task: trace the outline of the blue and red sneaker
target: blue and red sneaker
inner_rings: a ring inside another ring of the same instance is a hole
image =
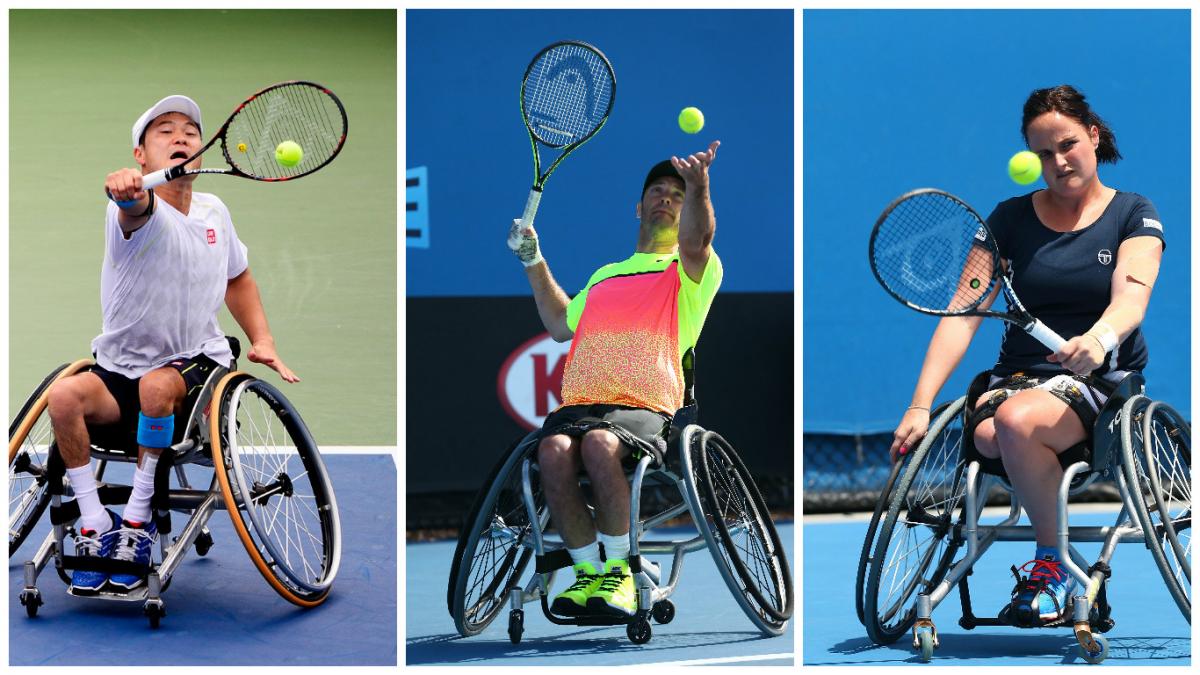
[[[1013,573],[1018,582],[1013,592],[1012,608],[1015,620],[1022,625],[1035,625],[1055,621],[1063,617],[1076,583],[1060,561],[1057,549],[1050,547],[1037,547],[1034,559],[1022,566],[1019,571],[1028,573],[1027,577],[1019,576],[1017,568],[1013,567]]]
[[[151,555],[154,545],[159,538],[155,524],[152,520],[146,523],[123,521],[117,531],[116,544],[113,548],[111,557],[117,560],[129,561],[148,566],[151,562]],[[124,593],[141,586],[145,581],[145,575],[119,574],[112,574],[107,581],[110,590]]]
[[[122,520],[110,510],[106,510],[112,521],[109,529],[103,533],[81,527],[73,537],[74,545],[74,556],[81,557],[109,558],[115,546]],[[71,578],[71,589],[76,594],[94,594],[99,592],[110,578],[108,572],[74,569]]]

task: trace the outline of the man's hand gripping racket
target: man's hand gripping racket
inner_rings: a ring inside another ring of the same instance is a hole
[[[273,85],[257,92],[237,107],[219,130],[201,149],[177,164],[142,176],[134,170],[116,172],[105,191],[123,209],[145,197],[145,191],[185,175],[222,174],[269,182],[281,182],[306,176],[326,166],[339,154],[345,143],[348,127],[344,106],[334,93],[320,84],[304,81],[291,81]],[[186,168],[218,142],[229,167],[224,169]],[[276,149],[285,141],[296,143],[302,148],[301,160],[290,166],[277,160]]]

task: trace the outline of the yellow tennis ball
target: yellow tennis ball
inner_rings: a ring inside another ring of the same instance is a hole
[[[1008,170],[1010,178],[1015,182],[1021,185],[1028,185],[1036,181],[1041,175],[1041,162],[1038,156],[1033,152],[1026,150],[1015,154],[1009,159]]]
[[[238,151],[243,153],[246,152],[247,147],[245,143],[239,143],[237,146]]]
[[[685,132],[691,134],[697,133],[704,127],[704,117],[702,112],[696,107],[686,107],[680,113],[678,119],[679,127]]]
[[[285,167],[293,167],[300,163],[303,156],[303,152],[301,146],[293,141],[287,140],[279,144],[276,149],[276,159],[277,163]]]

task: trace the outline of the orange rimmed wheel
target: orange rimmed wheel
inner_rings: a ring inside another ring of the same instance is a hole
[[[219,381],[213,394],[214,412],[209,418],[214,468],[233,525],[256,567],[272,587],[287,600],[302,607],[314,607],[326,599],[339,567],[341,546],[340,523],[332,486],[316,444],[296,410],[276,388],[244,372],[230,372]]]
[[[71,363],[61,365],[49,374],[26,400],[21,409],[11,422],[9,432],[9,552],[10,558],[24,541],[39,519],[50,499],[45,475],[48,451],[54,437],[47,408],[47,391],[55,381],[75,374],[94,363],[89,359],[82,359]]]

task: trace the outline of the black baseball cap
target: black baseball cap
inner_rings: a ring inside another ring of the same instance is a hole
[[[673,177],[678,179],[683,183],[683,178],[671,163],[670,158],[655,164],[649,171],[644,182],[642,195],[644,195],[649,186],[656,180],[663,177]]]

